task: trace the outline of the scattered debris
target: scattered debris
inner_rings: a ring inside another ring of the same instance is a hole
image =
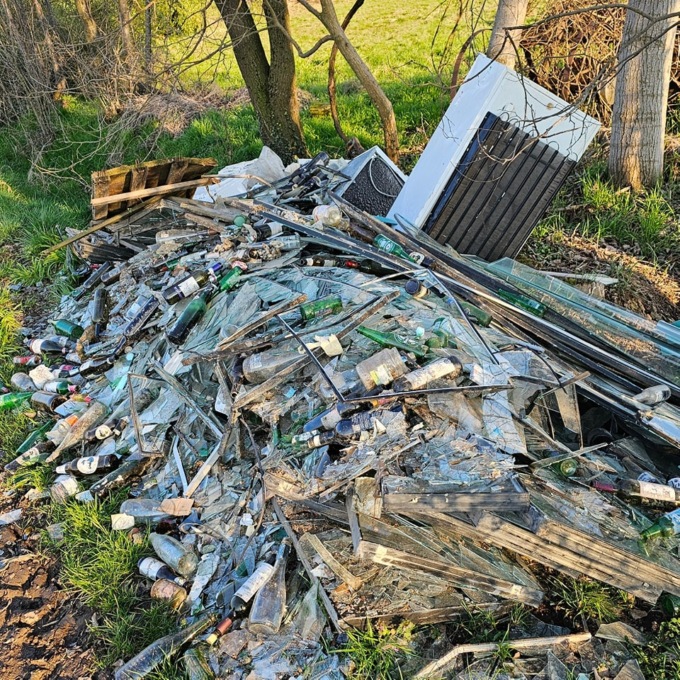
[[[649,321],[508,258],[491,264],[458,254],[404,223],[396,228],[365,213],[334,192],[349,180],[323,154],[231,197],[217,185],[213,202],[169,195],[146,208],[144,219],[129,214],[118,221],[121,251],[112,231],[89,235],[92,250],[102,238],[116,260],[91,265],[78,289],[61,301],[42,337],[25,338],[36,353],[16,359],[25,391],[8,394],[0,408],[19,408],[27,402],[51,419],[20,447],[9,471],[40,463],[54,464],[59,475],[49,491],[54,502],[88,503],[126,485],[130,497],[110,519],[113,529],[135,532],[147,528],[156,556],[137,565],[153,597],[169,602],[187,618],[187,626],[117,667],[116,678],[146,677],[169,655],[182,660],[199,677],[261,678],[326,668],[312,677],[342,677],[344,667],[319,642],[350,628],[400,619],[426,624],[451,621],[471,611],[495,611],[515,602],[537,609],[546,595],[537,564],[571,577],[589,576],[654,604],[662,594],[680,597],[680,563],[676,555],[680,498],[673,456],[680,447],[680,330],[670,323]],[[553,650],[574,648],[585,671],[605,640],[643,642],[640,632],[623,623],[602,625],[596,636],[543,625],[529,638],[457,647],[417,671],[414,678],[444,673],[472,655],[498,652],[501,646],[539,659],[537,673],[556,678],[565,660]],[[259,161],[276,167],[267,151]],[[64,540],[56,525],[49,534]]]

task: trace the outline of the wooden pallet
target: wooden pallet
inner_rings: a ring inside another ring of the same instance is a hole
[[[102,203],[102,199],[128,193],[137,192],[144,194],[145,190],[152,190],[159,187],[197,180],[216,167],[217,163],[213,158],[174,158],[176,159],[156,160],[134,165],[122,166],[92,173],[92,212],[93,222],[98,222],[124,212],[141,201],[144,195],[123,200]],[[183,197],[192,197],[197,186],[193,186],[177,191],[172,191],[173,195]]]

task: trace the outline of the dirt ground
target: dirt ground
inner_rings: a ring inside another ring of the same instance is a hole
[[[17,524],[0,527],[0,679],[5,680],[87,680],[96,677],[95,652],[88,648],[89,638],[86,626],[92,614],[68,593],[61,589],[58,580],[58,565],[55,559],[38,551],[38,536],[30,521],[22,521]],[[4,498],[0,503],[0,513],[15,507],[11,499]]]

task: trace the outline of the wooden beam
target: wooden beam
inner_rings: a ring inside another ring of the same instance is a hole
[[[93,207],[131,200],[176,193],[184,190],[212,184],[220,181],[220,177],[210,176],[208,177],[203,177],[193,180],[132,191],[119,194],[91,199],[91,206]]]
[[[124,212],[102,221],[98,222],[90,227],[54,245],[43,251],[42,255],[47,255],[75,242],[102,229],[112,225],[135,214],[144,208],[154,203],[156,199],[151,199],[138,204]]]

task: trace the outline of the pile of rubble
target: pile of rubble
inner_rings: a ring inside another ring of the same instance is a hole
[[[165,657],[182,653],[190,678],[341,678],[345,670],[340,656],[325,654],[321,638],[352,626],[403,619],[419,624],[449,621],[474,609],[500,611],[517,602],[537,609],[546,595],[534,568],[537,564],[571,577],[587,576],[623,590],[646,602],[680,606],[680,573],[676,535],[680,530],[680,494],[674,457],[680,444],[679,380],[680,328],[640,318],[509,259],[491,265],[442,247],[401,220],[396,227],[368,215],[333,193],[344,177],[322,156],[275,181],[259,182],[239,198],[221,197],[212,202],[166,195],[108,231],[92,230],[88,252],[124,250],[129,259],[89,267],[87,279],[53,311],[54,336],[26,338],[32,354],[16,360],[26,368],[12,379],[16,392],[0,396],[0,409],[30,403],[52,419],[31,435],[7,470],[45,460],[59,474],[49,493],[54,502],[87,502],[129,485],[130,496],[111,519],[114,530],[136,532],[148,526],[155,555],[139,562],[153,596],[170,601],[186,617],[186,626],[116,669],[117,680],[147,677]],[[560,663],[549,649],[566,651],[587,672],[598,655],[609,655],[615,668],[631,673],[623,648],[546,624],[533,637],[508,643],[520,650],[541,650],[538,660],[517,661],[515,677],[561,677],[549,669]],[[413,677],[443,677],[472,652],[494,651],[494,644],[461,646],[414,673]]]

